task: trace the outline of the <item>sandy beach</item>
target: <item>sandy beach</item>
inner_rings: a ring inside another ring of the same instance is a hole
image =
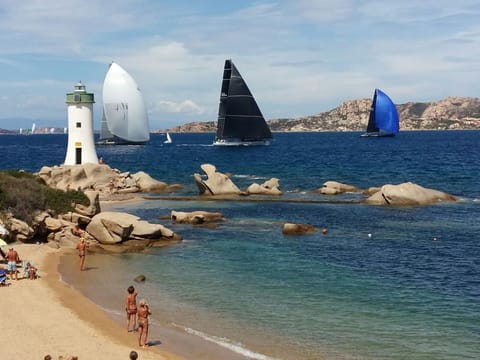
[[[33,261],[39,270],[40,278],[36,280],[22,279],[22,271],[18,281],[9,279],[6,286],[0,287],[0,306],[2,310],[2,336],[0,336],[0,357],[7,360],[14,359],[43,359],[46,354],[50,354],[53,358],[76,356],[80,359],[128,359],[131,350],[137,351],[140,359],[163,359],[178,360],[183,358],[154,346],[147,349],[139,349],[136,334],[127,332],[121,325],[111,319],[95,304],[61,281],[57,268],[62,250],[55,249],[47,245],[22,244],[12,246],[17,250],[22,260]]]

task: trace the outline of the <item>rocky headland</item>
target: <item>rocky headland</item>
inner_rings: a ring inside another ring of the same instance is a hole
[[[464,97],[448,97],[439,101],[433,102],[410,102],[402,104],[396,104],[400,119],[400,130],[455,130],[480,129],[480,98]],[[358,99],[345,102],[333,109],[313,115],[294,118],[285,118],[271,119],[267,122],[273,132],[308,132],[331,131],[365,131],[372,99]],[[159,131],[182,132],[216,132],[216,121],[194,122]]]
[[[48,208],[35,208],[31,222],[14,217],[6,208],[0,219],[0,229],[4,238],[11,242],[31,243],[36,242],[48,242],[50,246],[60,248],[74,248],[81,237],[90,241],[90,250],[95,251],[122,252],[127,251],[141,251],[147,247],[162,246],[183,240],[181,236],[162,225],[149,223],[127,213],[102,211],[100,202],[132,200],[135,194],[150,192],[165,193],[181,187],[180,185],[170,185],[152,178],[144,172],[139,172],[132,174],[128,172],[121,172],[104,164],[94,164],[88,163],[83,165],[67,166],[42,167],[39,172],[34,175],[47,186],[58,191],[55,196],[60,197],[73,191],[82,192],[88,199],[88,204],[72,203],[70,211],[58,213]]]

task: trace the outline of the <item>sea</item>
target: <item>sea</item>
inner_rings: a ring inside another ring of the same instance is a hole
[[[165,134],[152,134],[150,144],[141,146],[97,146],[97,153],[112,167],[124,172],[145,171],[155,179],[184,186],[172,194],[146,194],[142,201],[108,205],[110,210],[128,212],[150,222],[163,224],[183,237],[180,243],[139,253],[117,254],[88,254],[86,277],[68,275],[71,267],[78,267],[78,257],[65,255],[60,266],[63,279],[102,307],[123,325],[126,288],[132,283],[153,308],[151,339],[160,347],[168,347],[167,331],[178,332],[227,350],[226,359],[480,359],[480,131],[405,131],[392,138],[361,138],[359,132],[275,133],[271,146],[255,147],[214,147],[212,133],[171,134],[173,144],[164,144]],[[362,203],[365,197],[361,192],[327,196],[312,192],[329,179],[362,188],[410,182],[457,196],[461,201],[423,206],[373,206]],[[62,164],[66,153],[67,135],[0,135],[0,168],[39,171],[41,167]],[[242,197],[241,201],[203,201],[192,177],[204,163],[214,164],[219,172],[231,174],[232,181],[241,189],[277,177],[284,195],[273,197]],[[205,210],[224,214],[225,220],[213,228],[171,223],[167,216],[173,211]],[[294,236],[282,235],[282,226],[285,222],[310,224],[320,230],[314,234]],[[145,283],[134,283],[133,278],[140,274],[146,275]]]

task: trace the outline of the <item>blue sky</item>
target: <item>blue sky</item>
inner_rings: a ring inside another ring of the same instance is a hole
[[[123,0],[101,1],[67,0],[1,0],[0,8],[0,128],[11,129],[30,126],[34,121],[38,127],[66,126],[65,94],[73,90],[73,85],[80,80],[95,94],[95,129],[100,127],[103,81],[110,62],[114,60],[135,78],[145,97],[151,129],[163,129],[188,122],[216,120],[224,59],[232,59],[245,79],[267,119],[310,115],[329,110],[348,100],[371,97],[375,87],[382,88],[397,104],[412,101],[436,101],[448,96],[465,96],[478,97],[480,66],[480,2],[476,0],[315,0],[241,1]]]

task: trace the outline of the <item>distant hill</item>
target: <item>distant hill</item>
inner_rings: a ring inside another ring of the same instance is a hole
[[[462,97],[449,97],[437,102],[429,102],[425,103],[413,102],[396,105],[400,116],[400,130],[427,130],[480,129],[480,98]],[[275,132],[343,131],[361,131],[366,129],[371,103],[371,99],[361,99],[344,102],[336,108],[328,111],[309,116],[294,118],[272,119],[267,121],[271,129]],[[161,131],[180,132],[216,132],[216,121],[194,122]]]

